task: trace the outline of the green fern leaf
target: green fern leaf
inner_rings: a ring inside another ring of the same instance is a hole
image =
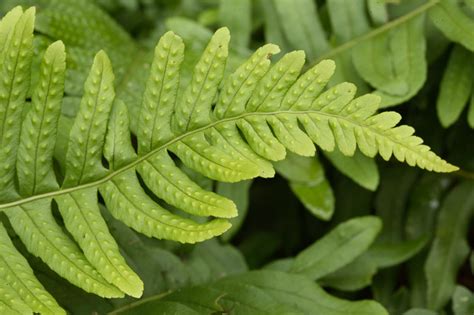
[[[449,39],[462,45],[469,50],[474,51],[474,20],[467,15],[463,11],[456,1],[448,0],[441,0],[436,5],[429,10],[429,16],[432,21]]]
[[[4,40],[1,53],[1,84],[10,83],[12,90],[0,85],[1,163],[0,209],[6,214],[15,232],[31,253],[39,257],[55,272],[86,291],[105,297],[120,297],[124,293],[137,297],[143,293],[143,283],[125,261],[101,214],[100,200],[104,201],[110,214],[128,226],[148,236],[188,243],[199,242],[222,234],[231,227],[228,219],[237,215],[237,209],[232,201],[202,188],[177,166],[178,162],[212,179],[228,182],[235,182],[260,176],[269,177],[275,175],[271,162],[283,159],[287,150],[305,156],[315,155],[315,144],[327,151],[337,150],[350,157],[358,149],[370,158],[379,153],[386,161],[392,156],[411,165],[440,172],[449,172],[457,169],[430,151],[408,126],[396,126],[401,117],[393,112],[376,113],[381,97],[368,94],[355,99],[356,87],[349,83],[342,83],[323,91],[335,70],[333,61],[325,60],[300,76],[305,60],[303,51],[289,52],[271,67],[270,57],[280,49],[272,44],[261,48],[231,74],[225,73],[230,35],[225,27],[215,33],[194,69],[192,78],[179,99],[178,94],[184,47],[182,40],[171,32],[164,35],[157,45],[141,105],[130,121],[128,110],[138,104],[126,104],[115,95],[114,74],[109,58],[103,50],[96,55],[84,84],[84,91],[75,119],[59,119],[65,127],[71,121],[67,145],[58,121],[64,86],[64,46],[59,42],[52,44],[44,55],[37,85],[33,91],[32,105],[22,121],[21,116],[29,88],[31,51],[34,11],[15,9],[0,23],[0,38]],[[36,311],[53,302],[34,300],[19,287],[14,290],[27,306]],[[56,156],[64,174],[56,177],[53,165],[53,149],[55,145],[67,151]],[[26,263],[0,274],[1,279],[23,276]],[[170,206],[209,219],[200,223],[169,210]],[[129,126],[136,124],[137,152],[132,144]],[[58,225],[51,211],[57,207],[61,220]],[[10,246],[5,232],[0,246]],[[36,281],[30,272],[27,279]],[[67,38],[73,42],[81,38]]]
[[[382,102],[381,107],[386,107],[399,104],[413,97],[422,87],[426,80],[427,66],[425,55],[426,47],[426,43],[424,31],[425,23],[424,15],[402,24],[397,28],[381,34],[370,40],[364,41],[355,47],[353,58],[355,67],[360,75],[377,90],[374,93],[382,97]]]
[[[101,177],[105,174],[106,170],[102,164],[102,148],[104,144],[108,118],[115,95],[113,84],[114,77],[110,62],[105,52],[101,51],[96,56],[89,76],[84,86],[84,95],[81,101],[80,109],[70,133],[70,137],[66,161],[66,176],[63,185],[65,187],[69,187],[85,183]]]
[[[140,154],[145,154],[151,151],[157,144],[170,137],[172,134],[169,123],[163,125],[163,121],[169,122],[176,102],[180,76],[179,75],[180,66],[184,58],[184,45],[182,39],[168,31],[161,39],[156,47],[153,62],[151,66],[151,74],[149,77],[145,91],[141,108],[137,133],[137,138],[140,139],[138,150]]]
[[[128,267],[120,253],[118,247],[109,232],[106,224],[100,213],[98,205],[97,194],[97,189],[90,189],[64,195],[56,198],[61,213],[66,227],[84,252],[85,256],[103,276],[106,280],[115,285],[126,293],[132,296],[137,297],[141,296],[143,289],[143,284],[136,274]]]
[[[472,62],[474,54],[460,46],[456,46],[452,50],[446,70],[444,73],[437,102],[437,113],[442,125],[448,127],[458,120],[458,119],[469,100],[474,83],[474,66]]]
[[[97,54],[92,67],[90,75],[85,84],[85,92],[81,102],[80,109],[70,133],[70,138],[67,155],[66,176],[63,184],[65,188],[89,182],[105,174],[106,170],[102,164],[102,150],[104,145],[107,122],[115,95],[113,84],[113,75],[110,62],[106,54],[102,51]],[[108,281],[132,296],[140,297],[144,289],[141,281],[127,265],[119,252],[118,247],[110,234],[98,207],[97,188],[93,188],[60,196],[55,198],[67,228],[81,247],[87,258]]]
[[[224,74],[225,62],[228,55],[228,45],[230,38],[229,32],[226,28],[222,28],[215,33],[204,52],[201,58],[196,65],[193,74],[193,78],[190,84],[185,91],[181,101],[176,104],[175,110],[173,128],[178,132],[185,132],[207,124],[211,121],[210,112],[210,107],[216,96],[219,83],[222,79]]]
[[[28,310],[27,305],[35,312],[43,314],[67,314],[57,304],[54,299],[43,287],[35,277],[25,258],[17,251],[8,236],[4,227],[0,223],[0,277],[2,280],[2,284],[6,285],[9,289],[8,296],[16,295],[20,296],[26,305],[13,299],[11,306],[7,305],[11,309],[16,303],[15,311],[19,311],[24,312]],[[12,300],[2,299],[2,303],[7,303]]]
[[[25,245],[30,253],[41,258],[49,267],[72,283],[82,288],[86,291],[105,297],[120,297],[124,295],[117,289],[109,284],[95,269],[89,262],[75,243],[66,235],[62,229],[56,222],[51,212],[51,199],[43,199],[32,203],[7,209],[5,211],[16,233]]]
[[[5,41],[0,44],[0,77],[1,75],[0,85],[0,161],[2,161],[2,167],[0,167],[0,190],[2,193],[2,197],[9,197],[14,196],[14,186],[16,155],[18,148],[22,109],[29,87],[29,69],[32,57],[32,48],[33,32],[35,12],[33,8],[29,9],[23,14],[21,14],[21,8],[15,9],[3,19],[0,28],[0,33]]]
[[[56,42],[49,47],[45,53],[40,71],[40,76],[39,83],[34,91],[31,108],[24,119],[21,131],[20,143],[18,149],[17,171],[18,175],[20,194],[26,196],[32,195],[53,190],[58,188],[52,165],[51,166],[55,143],[57,122],[59,118],[64,87],[64,75],[66,67],[65,60],[65,48],[62,42]],[[34,150],[33,154],[29,153]]]

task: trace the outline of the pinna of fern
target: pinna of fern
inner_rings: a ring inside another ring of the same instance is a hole
[[[175,158],[206,177],[225,182],[235,182],[256,177],[270,177],[275,174],[271,161],[285,159],[286,150],[305,156],[315,155],[315,144],[326,151],[339,150],[350,157],[358,149],[370,158],[379,153],[386,161],[392,156],[411,165],[439,172],[449,172],[457,169],[430,151],[408,126],[396,126],[401,117],[395,112],[376,113],[381,99],[370,94],[355,98],[356,88],[352,83],[342,83],[326,90],[325,86],[336,68],[333,61],[325,60],[300,76],[306,58],[301,50],[288,53],[272,66],[270,56],[279,52],[277,45],[268,44],[260,48],[232,74],[224,76],[230,35],[225,27],[215,33],[194,69],[191,82],[181,94],[179,90],[180,68],[184,54],[184,45],[180,37],[171,32],[166,33],[157,44],[137,123],[137,147],[132,146],[127,106],[115,96],[113,70],[107,54],[102,50],[96,55],[86,82],[80,107],[70,132],[64,172],[60,177],[53,165],[56,136],[63,98],[66,64],[65,46],[58,40],[44,52],[38,83],[32,89],[31,103],[26,101],[31,73],[32,46],[35,12],[33,8],[24,11],[17,6],[0,21],[0,209],[7,217],[14,231],[30,253],[38,257],[63,278],[88,292],[110,298],[128,295],[139,297],[143,291],[143,282],[126,263],[100,212],[99,195],[112,215],[135,230],[148,236],[188,243],[200,242],[223,233],[231,226],[227,219],[238,215],[233,201],[199,187],[175,164]],[[0,223],[0,311],[32,311],[47,314],[65,313],[35,277],[27,262],[15,248],[4,227]],[[210,218],[207,222],[199,223],[169,210],[164,203],[192,215]],[[57,208],[68,234],[56,220],[52,211]]]

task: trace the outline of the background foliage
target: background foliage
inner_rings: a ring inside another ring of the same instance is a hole
[[[38,65],[45,48],[57,39],[63,40],[67,50],[66,96],[61,117],[58,142],[67,135],[82,95],[82,88],[95,54],[102,48],[109,54],[115,72],[117,97],[129,105],[141,101],[147,76],[142,74],[150,67],[153,48],[161,35],[170,29],[183,38],[187,50],[182,66],[192,69],[216,29],[226,25],[232,34],[228,68],[233,69],[264,43],[277,43],[284,52],[302,48],[307,56],[307,68],[328,57],[336,61],[337,69],[331,85],[344,81],[356,82],[359,95],[372,91],[382,97],[382,106],[401,113],[404,123],[411,124],[433,149],[462,170],[452,174],[435,174],[395,163],[369,159],[358,153],[351,159],[337,152],[318,151],[318,156],[310,158],[289,154],[286,160],[274,163],[278,175],[273,179],[260,179],[229,184],[211,180],[183,167],[189,176],[203,187],[233,199],[239,208],[239,216],[231,220],[233,227],[220,238],[195,245],[186,245],[149,239],[135,232],[103,212],[110,229],[127,261],[146,283],[144,297],[137,302],[130,298],[108,300],[84,293],[53,273],[38,259],[30,255],[28,259],[40,281],[66,310],[74,314],[107,313],[145,314],[172,311],[182,314],[208,313],[273,314],[297,312],[312,314],[472,314],[474,310],[474,255],[472,250],[474,195],[474,3],[470,0],[411,1],[343,0],[238,0],[169,1],[150,0],[3,0],[0,5],[3,14],[16,5],[37,6],[34,64]],[[11,233],[15,246],[28,256],[18,239]],[[128,109],[132,118],[138,116],[138,105]],[[192,79],[184,76],[184,85]],[[139,128],[132,121],[131,130]]]

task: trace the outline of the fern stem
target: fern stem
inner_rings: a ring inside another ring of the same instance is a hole
[[[35,195],[25,198],[5,203],[0,205],[0,210],[17,206],[37,200],[48,198],[70,193],[84,189],[96,187],[107,182],[113,178],[135,167],[142,162],[150,158],[157,153],[170,147],[171,145],[194,135],[225,123],[233,122],[253,116],[272,116],[284,114],[289,115],[307,115],[312,114],[345,120],[349,124],[357,124],[357,123],[346,118],[317,110],[291,111],[293,110],[279,110],[281,111],[269,112],[252,112],[244,113],[240,115],[215,121],[209,124],[181,134],[157,147],[153,150],[143,155],[126,165],[109,173],[101,179],[87,183],[46,193]],[[375,133],[380,133],[376,130],[371,130]],[[402,146],[406,146],[402,143],[397,143]]]
[[[350,49],[359,44],[359,43],[377,36],[394,28],[401,24],[405,23],[423,13],[432,7],[439,3],[440,0],[431,0],[412,11],[369,32],[344,43],[332,49],[318,57],[316,60],[311,63],[311,67],[312,66],[318,63],[322,60],[327,59],[346,51]]]

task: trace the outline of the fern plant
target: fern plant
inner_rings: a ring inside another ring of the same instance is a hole
[[[280,51],[276,45],[268,44],[260,48],[231,74],[225,74],[230,36],[227,28],[221,28],[214,34],[193,70],[192,78],[182,94],[178,92],[184,49],[183,40],[172,32],[165,33],[156,46],[136,124],[136,135],[130,135],[127,105],[115,98],[114,75],[111,63],[105,51],[97,52],[85,83],[83,95],[69,137],[65,159],[61,160],[54,156],[63,96],[66,66],[65,46],[59,41],[49,46],[43,56],[37,83],[31,87],[31,102],[27,100],[30,89],[33,34],[35,8],[24,10],[17,6],[0,21],[0,209],[7,217],[10,226],[31,254],[38,257],[60,276],[86,291],[103,297],[142,296],[143,283],[125,261],[101,214],[99,204],[103,202],[113,216],[135,230],[151,237],[189,243],[199,242],[224,233],[230,226],[228,219],[237,216],[237,209],[232,201],[198,186],[176,164],[178,160],[188,167],[212,179],[225,182],[236,182],[257,177],[273,177],[274,171],[271,161],[283,160],[287,150],[303,156],[314,156],[316,145],[327,151],[338,150],[349,157],[358,150],[369,157],[379,154],[386,160],[394,156],[397,160],[432,171],[449,172],[458,170],[430,150],[408,125],[397,126],[401,118],[396,112],[377,112],[381,97],[369,94],[355,98],[356,88],[352,83],[343,83],[324,89],[336,69],[334,61],[324,60],[301,75],[306,58],[302,51],[289,52],[272,66],[270,57]],[[65,313],[35,277],[27,261],[12,244],[4,225],[0,225],[0,312],[57,314]],[[64,174],[54,163],[64,164]],[[199,223],[193,216],[208,218]],[[188,214],[171,210],[171,206]]]

